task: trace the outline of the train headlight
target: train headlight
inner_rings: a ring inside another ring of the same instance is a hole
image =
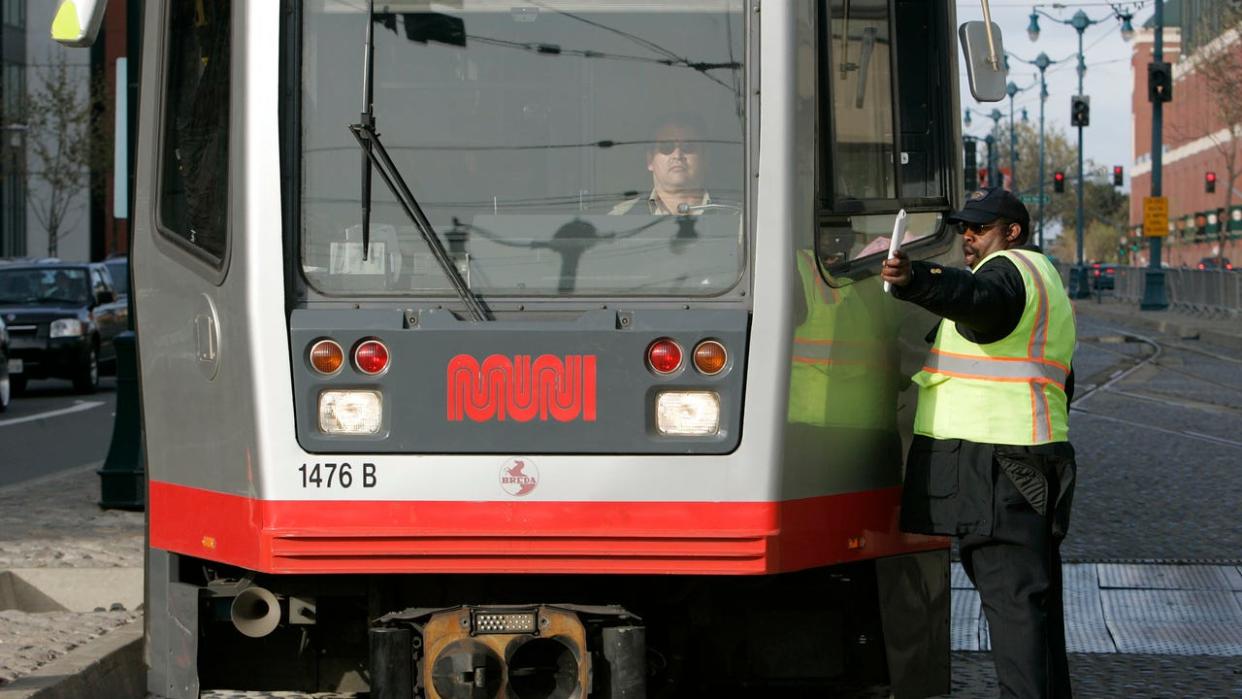
[[[660,434],[674,436],[703,436],[714,435],[719,432],[720,418],[720,400],[717,393],[706,391],[666,391],[658,394],[656,401],[656,426]]]
[[[322,432],[330,434],[374,434],[378,432],[382,423],[382,397],[379,391],[351,390],[332,390],[322,392],[319,397],[319,427]]]
[[[71,318],[66,318],[53,321],[50,326],[50,338],[71,337],[77,337],[84,334],[84,324],[79,320]]]

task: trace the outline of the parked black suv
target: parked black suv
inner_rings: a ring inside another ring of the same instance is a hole
[[[109,271],[103,264],[38,261],[0,264],[0,317],[6,325],[10,344],[7,365],[12,393],[22,393],[29,379],[64,378],[72,380],[77,392],[92,393],[98,386],[101,365],[115,365],[114,339],[127,325],[127,307],[119,302]]]

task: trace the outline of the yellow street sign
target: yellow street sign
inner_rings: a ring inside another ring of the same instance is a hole
[[[1165,196],[1155,197],[1144,197],[1143,204],[1144,217],[1143,222],[1143,237],[1168,237],[1168,200]]]

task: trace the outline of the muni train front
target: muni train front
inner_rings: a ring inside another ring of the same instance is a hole
[[[887,684],[901,697],[948,690],[948,555],[945,540],[900,534],[896,511],[915,395],[907,379],[919,368],[931,320],[883,295],[876,275],[897,210],[908,210],[911,256],[949,259],[953,239],[942,220],[961,190],[952,4],[905,0],[599,2],[547,0],[228,2],[146,3],[133,261],[149,478],[148,660],[151,692],[180,699],[209,688],[371,692],[373,697],[789,696]]]

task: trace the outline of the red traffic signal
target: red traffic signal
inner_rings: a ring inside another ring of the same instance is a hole
[[[1217,181],[1216,173],[1212,171],[1205,172],[1205,193],[1214,193],[1216,189],[1216,179]]]
[[[1118,187],[1122,186],[1123,182],[1123,166],[1114,166],[1113,171],[1113,184]]]
[[[1054,191],[1057,193],[1063,193],[1065,190],[1065,173],[1061,171],[1056,171],[1054,174]]]

